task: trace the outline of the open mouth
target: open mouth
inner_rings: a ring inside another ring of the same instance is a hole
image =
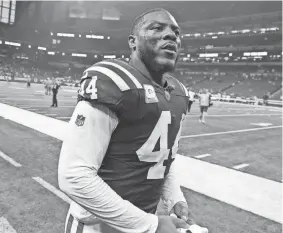
[[[167,50],[173,52],[175,52],[176,54],[177,50],[177,46],[175,44],[169,43],[167,44],[166,44],[163,46],[162,47],[163,50]]]

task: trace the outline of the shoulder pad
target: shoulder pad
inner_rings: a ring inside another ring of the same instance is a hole
[[[92,67],[86,70],[85,70],[81,79],[80,86],[78,93],[79,98],[81,101],[81,99],[89,101],[92,103],[103,104],[114,106],[118,103],[122,96],[123,87],[123,83],[119,86],[118,87],[114,81],[107,75],[101,72],[100,71],[99,73],[100,69],[94,70],[96,69],[91,69]]]
[[[105,60],[100,62],[89,68],[89,69],[98,70],[111,78],[114,83],[119,87],[121,91],[126,91],[130,89],[141,89],[143,88],[141,84],[135,76],[132,70],[128,64],[127,63],[120,60],[113,59],[111,60]]]
[[[127,63],[117,60],[106,60],[97,63],[85,70],[81,79],[81,83],[79,91],[79,99],[82,99],[90,101],[94,103],[116,105],[120,101],[123,95],[123,92],[136,89],[142,89],[143,87],[141,83],[137,79],[132,72],[128,67]]]

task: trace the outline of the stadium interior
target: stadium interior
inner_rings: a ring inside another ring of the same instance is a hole
[[[127,43],[127,38],[134,16],[153,7],[164,7],[173,12],[179,22],[182,29],[182,50],[176,74],[187,86],[197,90],[208,87],[213,94],[219,93],[233,97],[254,98],[260,98],[268,92],[271,99],[280,100],[282,96],[281,86],[282,78],[281,72],[282,54],[282,17],[279,2],[262,2],[250,7],[248,3],[241,2],[207,3],[203,7],[201,3],[191,2],[180,2],[180,11],[169,2],[162,3],[156,2],[145,4],[135,2],[99,3],[77,1],[73,2],[34,2],[26,1],[15,4],[12,0],[8,5],[3,1],[2,7],[2,22],[0,34],[1,40],[1,79],[9,78],[13,80],[22,81],[29,77],[35,82],[42,82],[47,78],[60,78],[65,84],[70,85],[78,82],[83,70],[90,65],[103,59],[112,58],[129,60],[129,51]],[[5,10],[6,8],[8,18],[4,18]]]
[[[194,104],[192,109],[185,121],[179,153],[187,155],[194,160],[203,160],[207,164],[220,166],[247,175],[274,182],[276,193],[279,185],[281,191],[270,199],[270,203],[275,200],[282,205],[282,58],[282,1],[276,1],[141,1],[14,1],[0,0],[0,156],[4,158],[11,157],[26,169],[23,175],[9,167],[0,157],[0,233],[62,233],[67,209],[66,202],[56,199],[58,195],[52,188],[58,189],[56,172],[61,143],[59,129],[63,129],[65,123],[69,120],[76,103],[76,96],[80,80],[84,70],[98,61],[115,58],[130,61],[130,52],[127,41],[132,23],[137,16],[151,8],[164,8],[174,15],[181,28],[182,46],[178,64],[173,74],[189,89],[197,93],[205,89],[211,93],[214,104],[209,113],[207,125],[198,124],[197,119],[199,113],[198,104]],[[183,190],[199,220],[209,228],[211,233],[282,233],[282,208],[279,216],[275,210],[270,210],[266,207],[253,208],[237,200],[221,200],[223,192],[218,196],[191,186],[184,182]],[[26,114],[27,124],[17,119],[18,113],[14,108],[44,116],[54,120],[57,129],[37,126],[32,122],[33,116]],[[50,109],[51,99],[44,91],[44,86],[48,80],[57,80],[60,84],[57,109]],[[246,168],[233,168],[240,164],[251,164]],[[54,186],[51,187],[39,179],[39,175]],[[36,181],[49,190],[45,191],[37,186]],[[238,132],[248,132],[242,138]],[[27,82],[31,82],[31,88],[26,87]],[[57,211],[56,207],[61,207],[63,211]],[[35,183],[30,183],[30,176]],[[49,194],[50,189],[55,195]],[[249,196],[248,201],[254,200]],[[281,200],[276,199],[279,195]]]

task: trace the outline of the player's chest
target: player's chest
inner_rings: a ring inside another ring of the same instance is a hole
[[[128,97],[124,98],[123,115],[124,120],[133,122],[137,121],[141,121],[148,122],[157,120],[164,112],[169,112],[172,117],[172,121],[180,122],[182,115],[186,113],[186,98],[183,96],[173,91],[174,92],[169,93],[164,90],[160,89],[156,89],[149,85],[147,86],[145,85],[143,90],[139,90],[138,92],[134,93],[128,93]]]

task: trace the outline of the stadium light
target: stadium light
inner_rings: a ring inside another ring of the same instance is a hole
[[[17,46],[21,46],[21,44],[19,43],[6,41],[5,42],[6,45]]]
[[[86,35],[86,38],[95,39],[104,39],[104,36],[98,35]]]
[[[73,53],[72,52],[72,56],[81,57],[87,57],[87,54]]]
[[[38,46],[38,49],[41,50],[46,50],[46,47],[44,47]]]
[[[251,31],[249,29],[245,29],[241,31],[243,32],[241,33],[247,33]]]
[[[247,56],[251,56],[251,53],[249,52],[244,52],[244,54],[242,55]]]
[[[108,59],[112,59],[116,58],[116,55],[104,55],[104,58]]]
[[[204,58],[218,57],[218,53],[207,53],[203,54],[199,54],[199,57]]]
[[[71,33],[57,33],[57,36],[64,37],[75,37],[75,34]]]
[[[258,52],[258,55],[261,56],[267,56],[269,54],[266,52]]]
[[[269,29],[272,31],[276,31],[280,29],[277,27],[273,27]]]

